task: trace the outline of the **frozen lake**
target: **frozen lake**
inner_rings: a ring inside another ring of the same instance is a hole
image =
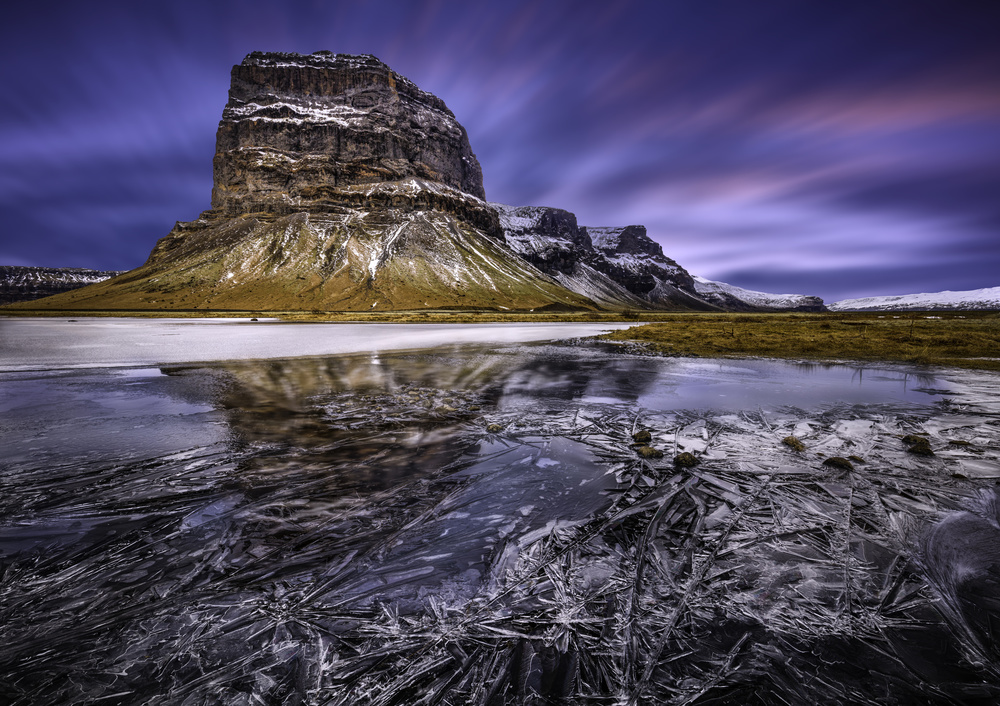
[[[285,323],[274,320],[226,319],[162,319],[84,318],[73,320],[49,318],[0,318],[0,371],[66,368],[126,366],[215,361],[279,358],[421,348],[462,343],[503,344],[591,336],[635,324],[516,323],[512,324],[417,324]]]
[[[790,703],[997,703],[1000,698],[1000,534],[998,376],[989,373],[836,365],[627,356],[608,345],[521,342],[585,335],[585,328],[419,326],[404,336],[397,325],[206,324],[82,322],[19,330],[3,344],[0,392],[0,702],[18,704],[108,703],[333,704],[382,703]],[[204,362],[157,358],[194,349],[229,360]],[[303,346],[342,345],[365,352],[306,356]],[[663,457],[642,458],[632,437],[643,430]],[[925,438],[934,455],[910,453],[915,435]],[[415,351],[413,343],[437,335],[448,344]],[[679,468],[672,459],[686,451],[699,463]],[[275,359],[236,359],[251,348]],[[797,452],[781,441],[792,434],[805,446]],[[153,353],[136,344],[156,340]]]

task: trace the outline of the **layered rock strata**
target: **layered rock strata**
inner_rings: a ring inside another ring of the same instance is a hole
[[[423,91],[372,56],[272,54],[254,53],[233,69],[230,95],[218,129],[211,208],[194,221],[180,223],[156,245],[145,265],[117,279],[45,301],[51,308],[271,310],[355,310],[477,308],[507,310],[549,308],[593,309],[597,306],[583,295],[570,291],[504,246],[497,212],[485,202],[481,170],[464,130],[441,99]]]
[[[254,52],[232,70],[229,97],[217,132],[212,208],[230,217],[262,210],[286,212],[336,197],[336,187],[404,180],[410,177],[440,183],[479,198],[485,198],[481,168],[469,144],[467,133],[441,99],[424,91],[371,55],[354,56],[320,52],[310,55]]]

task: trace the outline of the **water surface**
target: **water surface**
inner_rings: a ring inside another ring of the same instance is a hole
[[[0,698],[13,703],[412,703],[647,702],[680,703],[993,703],[999,698],[994,604],[996,519],[997,377],[983,372],[932,374],[914,369],[623,356],[609,345],[499,345],[284,359],[106,368],[62,368],[0,372],[0,625]],[[633,449],[632,433],[646,429],[664,458],[644,460]],[[936,456],[909,455],[901,436],[926,433]],[[687,451],[701,461],[694,468],[675,469],[672,456]],[[830,456],[853,457],[854,471],[824,466]],[[780,441],[793,433],[807,449],[797,454]]]

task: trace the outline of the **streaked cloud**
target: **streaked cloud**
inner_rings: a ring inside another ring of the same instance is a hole
[[[583,224],[644,223],[668,254],[698,274],[758,289],[818,294],[826,298],[997,286],[1000,262],[1000,47],[995,38],[1000,8],[933,1],[863,3],[739,2],[601,2],[313,1],[180,2],[148,6],[113,2],[16,7],[0,30],[0,64],[7,106],[0,114],[0,205],[5,215],[0,262],[112,267],[137,266],[176,220],[192,218],[208,206],[214,133],[226,96],[229,68],[251,50],[372,52],[425,89],[442,96],[466,128],[484,169],[488,197],[509,203],[550,205],[575,211]]]

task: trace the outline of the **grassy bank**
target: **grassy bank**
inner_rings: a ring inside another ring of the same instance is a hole
[[[8,309],[0,307],[0,317],[52,317],[77,319],[91,317],[180,318],[278,318],[284,321],[307,322],[433,323],[582,322],[663,321],[672,314],[661,312],[630,313],[579,311],[515,311],[509,312],[428,310],[383,312],[293,311],[232,310],[81,310]]]
[[[606,334],[605,340],[644,342],[657,351],[671,355],[713,357],[740,357],[751,356],[800,359],[886,361],[1000,370],[1000,312],[906,312],[902,313],[786,314],[698,314],[666,315],[661,322]]]

